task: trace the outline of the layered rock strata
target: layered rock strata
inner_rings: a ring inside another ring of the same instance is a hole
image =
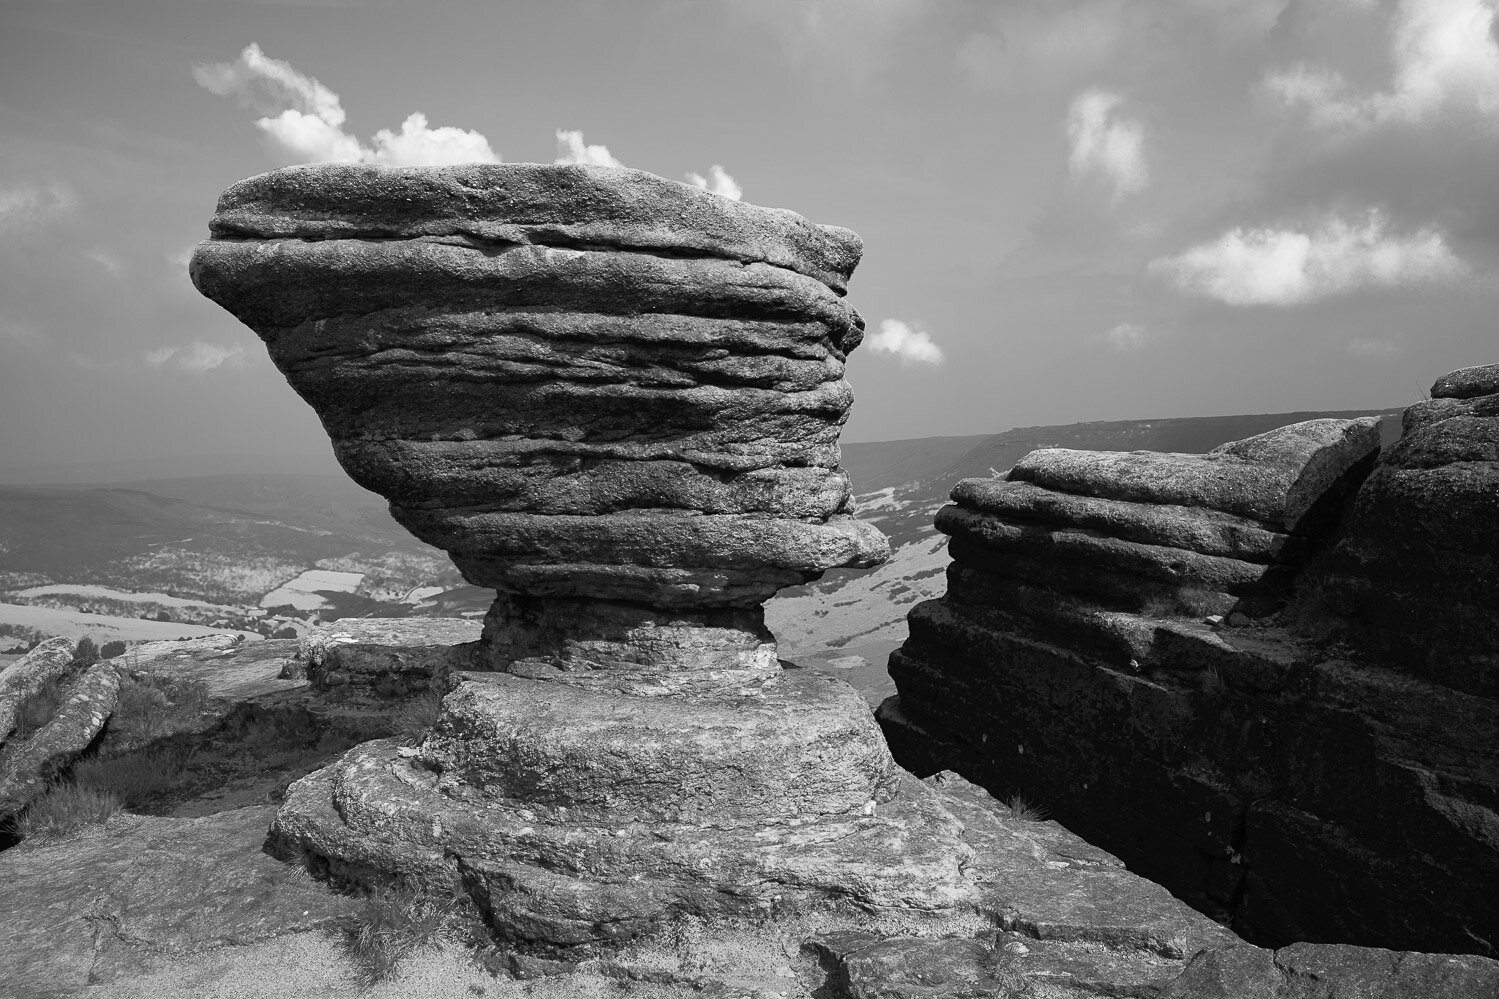
[[[80,669],[73,664],[73,644],[65,638],[48,639],[0,675],[0,821],[11,819],[46,791],[53,778],[70,765],[95,739],[114,710],[119,690],[119,680],[112,663],[101,661]],[[15,727],[18,716],[27,699],[40,695],[46,687],[56,687],[57,711],[33,731],[21,732]]]
[[[1121,610],[1160,609],[1226,613],[1237,607],[1260,616],[1284,603],[1294,577],[1332,525],[1330,514],[1367,472],[1379,442],[1377,421],[1323,419],[1296,424],[1221,446],[1204,455],[1145,452],[1091,452],[1050,448],[1029,453],[1003,478],[962,480],[936,519],[937,529],[948,535],[957,573],[949,594],[956,597],[971,574],[1008,580],[1067,594]]]
[[[1443,686],[1489,698],[1499,697],[1499,364],[1462,368],[1435,381],[1428,400],[1409,407],[1404,413],[1401,438],[1383,454],[1377,467],[1361,489],[1345,534],[1306,601],[1344,621],[1343,637],[1382,664]]]
[[[898,693],[878,713],[897,760],[919,774],[951,767],[1003,797],[1019,792],[1078,833],[1257,942],[1280,945],[1302,940],[1493,955],[1499,940],[1494,894],[1499,888],[1499,729],[1492,701],[1399,660],[1363,655],[1356,629],[1343,628],[1341,645],[1320,641],[1334,621],[1310,617],[1304,594],[1353,585],[1354,552],[1394,551],[1425,529],[1408,505],[1403,531],[1367,529],[1406,448],[1396,444],[1351,497],[1374,457],[1374,428],[1360,421],[1313,421],[1218,449],[1225,458],[1041,451],[1021,461],[1004,481],[964,481],[937,522],[953,536],[947,595],[910,613],[910,638],[889,662]],[[1434,567],[1396,591],[1415,595],[1449,551],[1458,570],[1489,544],[1483,527],[1465,544],[1457,531],[1413,556],[1412,565]],[[1440,648],[1440,616],[1391,620]],[[1254,469],[1240,456],[1298,453],[1303,457]],[[1431,524],[1459,524],[1462,510],[1439,506],[1428,512]],[[1492,608],[1499,589],[1491,583],[1464,593]],[[1328,581],[1327,564],[1344,573]]]
[[[328,166],[280,170],[230,188],[191,267],[196,286],[254,328],[293,387],[317,410],[348,473],[390,500],[393,515],[421,539],[446,549],[470,582],[500,591],[467,662],[447,662],[440,719],[419,746],[371,742],[294,786],[276,820],[276,837],[352,879],[435,873],[460,880],[504,935],[560,946],[627,938],[681,915],[749,915],[832,903],[907,915],[951,916],[971,893],[959,825],[925,786],[899,771],[854,690],[780,663],[760,605],[781,587],[814,579],[829,567],[874,565],[888,554],[882,535],[852,517],[836,439],[852,399],[842,368],[864,325],[842,296],[861,249],[857,235],[621,168],[508,165],[418,169]],[[364,673],[405,669],[382,660]]]

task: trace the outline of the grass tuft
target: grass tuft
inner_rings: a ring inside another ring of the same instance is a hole
[[[103,823],[122,809],[121,800],[113,793],[85,787],[70,782],[54,786],[33,802],[19,817],[16,828],[22,839],[58,838],[67,836],[89,826]]]
[[[28,738],[54,720],[64,703],[63,695],[60,683],[53,682],[46,684],[22,702],[17,712],[11,737],[17,741]]]
[[[347,945],[351,957],[362,967],[369,982],[374,983],[391,977],[402,960],[420,950],[436,945],[443,933],[459,916],[461,908],[459,900],[452,890],[425,879],[405,879],[377,888],[367,897],[356,926],[349,935]]]
[[[172,788],[180,775],[192,760],[195,752],[187,747],[132,754],[105,759],[96,756],[79,762],[74,768],[72,778],[80,787],[113,794],[128,808],[138,808]]]
[[[1004,802],[1011,812],[1012,816],[1023,821],[1043,822],[1049,818],[1049,814],[1044,807],[1025,800],[1019,793],[1013,795]]]
[[[207,708],[211,699],[207,684],[203,680],[152,675],[133,676],[127,675],[122,677],[115,710],[110,722],[111,730],[129,745],[142,745],[193,726]]]
[[[442,694],[430,689],[406,699],[391,715],[392,735],[402,736],[404,745],[414,745],[420,742],[436,724],[440,713]]]

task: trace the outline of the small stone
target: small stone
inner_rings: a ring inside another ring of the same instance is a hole
[[[1203,618],[1203,623],[1214,628],[1220,628],[1224,626],[1225,620],[1224,615],[1211,615]]]

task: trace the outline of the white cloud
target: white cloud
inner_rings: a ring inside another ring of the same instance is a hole
[[[1417,123],[1457,109],[1475,112],[1499,125],[1499,43],[1493,35],[1497,0],[1401,0],[1390,27],[1390,53],[1395,72],[1388,91],[1359,94],[1341,74],[1328,67],[1304,64],[1267,73],[1264,82],[1268,90],[1288,106],[1302,109],[1314,125],[1329,130],[1360,129],[1388,122]]]
[[[1380,359],[1392,357],[1400,352],[1401,348],[1396,342],[1386,339],[1356,337],[1349,340],[1346,345],[1346,351],[1352,356],[1371,359]]]
[[[582,130],[560,130],[556,130],[557,154],[554,164],[582,164],[617,167],[625,165],[614,157],[604,145],[585,145]]]
[[[200,374],[219,367],[238,367],[247,361],[244,345],[236,345],[227,347],[199,340],[185,345],[169,346],[142,352],[142,358],[147,366],[161,370],[168,370],[192,374]]]
[[[424,166],[501,161],[482,133],[446,126],[430,129],[425,115],[417,111],[406,118],[399,133],[381,128],[368,147],[342,128],[347,117],[337,94],[314,78],[302,74],[285,61],[267,58],[257,44],[248,45],[235,62],[193,66],[194,77],[201,86],[220,96],[233,97],[264,115],[254,123],[266,137],[274,155],[287,163],[364,162],[395,166]]]
[[[1102,340],[1114,349],[1121,352],[1129,352],[1141,349],[1151,338],[1150,331],[1139,323],[1121,322],[1103,333]]]
[[[220,96],[233,96],[242,104],[267,115],[289,108],[318,119],[335,128],[342,125],[346,116],[337,94],[314,78],[301,74],[285,61],[266,57],[256,42],[251,44],[242,51],[237,62],[195,65],[193,69],[194,78],[201,86]]]
[[[944,354],[925,330],[898,320],[888,319],[881,322],[879,331],[865,341],[872,351],[897,355],[905,364],[918,363],[936,366],[943,362]]]
[[[29,229],[42,224],[53,218],[70,213],[78,206],[78,199],[72,189],[61,183],[54,182],[46,185],[24,184],[0,188],[0,231]]]
[[[111,252],[101,247],[96,247],[86,254],[87,258],[96,263],[106,271],[114,278],[118,278],[123,274],[125,269],[123,263]]]
[[[1332,216],[1312,230],[1235,228],[1215,242],[1201,244],[1176,256],[1152,261],[1148,268],[1185,293],[1219,300],[1230,305],[1298,305],[1365,287],[1391,287],[1447,282],[1464,274],[1467,266],[1451,252],[1442,235],[1430,227],[1407,236],[1387,235],[1382,217],[1373,211],[1364,220],[1353,224]]]
[[[1084,91],[1071,102],[1065,126],[1071,144],[1069,166],[1074,177],[1097,175],[1111,185],[1115,198],[1144,189],[1150,177],[1144,156],[1144,132],[1142,124],[1120,112],[1122,97],[1097,88]]]
[[[0,314],[0,335],[11,340],[19,342],[37,340],[39,336],[37,329],[31,324]]]
[[[742,189],[732,176],[719,164],[713,164],[710,168],[708,178],[693,172],[686,173],[687,180],[695,186],[735,201],[742,200]]]
[[[376,163],[392,166],[416,166],[499,161],[485,137],[477,132],[449,126],[429,128],[425,114],[414,112],[405,119],[398,134],[382,128],[373,137],[374,148],[370,160]]]
[[[792,63],[838,86],[861,86],[877,73],[896,62],[898,45],[942,8],[938,0],[791,0],[787,2],[768,2],[764,0],[730,0],[725,4],[740,16],[776,34]]]

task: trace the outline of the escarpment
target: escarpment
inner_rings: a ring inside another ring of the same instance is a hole
[[[1379,457],[1375,420],[1321,420],[1294,425],[1197,455],[1039,450],[998,479],[961,481],[936,525],[951,537],[947,594],[912,609],[909,640],[889,661],[898,692],[878,713],[898,762],[918,772],[952,767],[1001,796],[1016,792],[1197,907],[1258,942],[1279,945],[1298,940],[1487,954],[1499,947],[1499,814],[1499,715],[1493,702],[1493,613],[1499,594],[1492,556],[1499,525],[1493,509],[1493,367],[1460,371],[1438,381],[1432,400],[1406,411],[1404,436]]]

